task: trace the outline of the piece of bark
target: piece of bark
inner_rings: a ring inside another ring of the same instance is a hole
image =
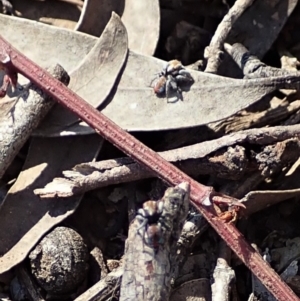
[[[276,125],[281,121],[289,117],[291,119],[295,120],[293,123],[287,121],[282,124],[285,125],[289,125],[296,124],[295,115],[296,115],[300,108],[300,100],[296,99],[295,101],[289,102],[289,98],[298,97],[295,95],[290,95],[283,99],[281,103],[277,106],[269,108],[263,111],[257,112],[252,112],[244,111],[240,112],[235,115],[224,120],[213,123],[209,125],[209,128],[216,132],[228,134],[229,133],[236,132],[249,129],[250,128],[257,128],[265,126]]]
[[[0,103],[0,108],[4,109],[0,117],[0,134],[1,138],[0,151],[0,178],[2,177],[5,171],[11,163],[31,134],[49,111],[55,102],[45,93],[34,85],[30,84],[27,87],[23,88],[13,100],[10,99],[9,103]],[[50,70],[53,76],[60,80],[67,85],[70,79],[67,73],[60,65],[57,65]]]
[[[290,167],[292,163],[296,162],[299,157],[299,152],[300,146],[298,138],[292,138],[275,144],[266,146],[260,153],[255,156],[255,160],[259,166],[259,171],[256,172],[250,175],[245,176],[243,179],[234,183],[230,183],[223,188],[228,194],[234,197],[241,198],[247,193],[256,188],[262,181],[268,177],[271,177],[281,172],[284,167]]]
[[[176,244],[181,232],[182,226],[188,212],[189,202],[189,184],[183,183],[167,189],[163,198],[163,209],[157,221],[153,224],[146,217],[141,221],[138,217],[131,223],[125,249],[124,273],[122,279],[120,301],[129,300],[157,301],[162,300],[168,300],[171,287],[171,279],[175,263],[176,253]]]

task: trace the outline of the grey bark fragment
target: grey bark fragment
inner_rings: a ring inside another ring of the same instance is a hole
[[[120,301],[138,300],[145,301],[168,300],[171,287],[171,279],[174,272],[176,244],[181,232],[182,225],[187,215],[189,200],[189,186],[186,182],[175,187],[167,189],[163,198],[163,209],[156,223],[150,225],[150,220],[146,220],[146,223],[137,218],[130,225],[128,237],[125,248],[125,257],[124,272],[122,280]],[[152,232],[153,228],[157,230],[156,233]]]

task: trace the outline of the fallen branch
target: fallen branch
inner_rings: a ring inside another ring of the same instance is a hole
[[[50,110],[54,103],[45,93],[35,86],[30,84],[21,91],[18,96],[14,98],[8,103],[4,103],[0,104],[1,109],[8,109],[5,115],[3,114],[0,118],[0,135],[1,139],[0,144],[0,177],[1,179],[6,170],[10,165],[15,157],[19,152],[21,148],[28,139],[32,133]],[[62,80],[65,84],[69,84],[69,77],[65,70],[59,65],[57,65],[49,71],[53,76],[59,80]]]
[[[205,50],[205,56],[208,60],[205,72],[213,73],[217,73],[217,71],[222,59],[221,58],[223,54],[222,49],[224,43],[232,27],[235,22],[244,12],[247,8],[251,6],[254,0],[237,0],[224,17],[220,24],[219,24],[215,33],[211,41],[209,46]]]
[[[60,177],[55,178],[43,188],[34,189],[35,194],[43,198],[63,197],[67,197],[103,187],[116,184],[135,181],[148,178],[155,177],[154,173],[144,168],[139,164],[127,157],[96,162],[83,163],[75,166],[72,170],[63,171],[64,178]],[[222,152],[212,157],[180,161],[170,161],[186,173],[190,175],[209,174],[214,176],[225,177],[228,179],[237,180],[246,172],[248,160],[243,147],[237,146],[235,148],[229,147],[227,151]],[[164,158],[175,160],[172,155],[172,151],[158,153]]]
[[[232,179],[229,175],[233,174],[240,179],[247,168],[247,160],[242,147],[230,148],[225,152],[218,156],[202,159],[211,153],[222,148],[235,144],[241,144],[243,143],[264,145],[272,142],[284,140],[288,137],[293,137],[300,136],[300,124],[292,126],[279,126],[267,128],[253,129],[247,130],[224,136],[221,138],[196,144],[194,145],[159,153],[166,160],[173,163],[186,173],[191,175],[208,174],[219,176],[223,174]],[[64,177],[55,178],[43,188],[35,189],[34,193],[44,198],[59,197],[67,197],[110,185],[139,180],[147,178],[153,177],[154,173],[146,169],[129,158],[120,158],[98,162],[85,163],[75,166],[73,170],[63,172]],[[240,181],[234,190],[243,191]],[[237,197],[242,197],[244,194],[239,193]],[[231,189],[234,184],[230,184]]]

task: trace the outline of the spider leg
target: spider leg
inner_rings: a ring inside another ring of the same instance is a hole
[[[141,224],[137,229],[137,233],[140,233],[141,235],[140,230],[140,229],[144,228],[147,224],[148,223],[148,219],[142,216],[138,215],[136,217]],[[143,234],[144,236],[145,231],[145,229]]]
[[[188,71],[183,69],[181,70],[180,70],[176,76],[176,78],[177,82],[182,83],[189,83],[194,81],[192,77]]]
[[[170,75],[168,75],[166,85],[166,95],[167,101],[168,103],[172,103],[176,102],[180,99],[182,99],[181,92],[181,90],[177,83],[176,78]],[[172,94],[176,94],[176,100],[174,101],[169,101],[170,97]]]
[[[4,97],[6,95],[8,87],[11,83],[9,76],[6,73],[3,78],[3,83],[1,87],[0,88],[0,98]]]

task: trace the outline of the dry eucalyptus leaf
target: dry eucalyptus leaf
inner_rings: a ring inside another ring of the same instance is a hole
[[[23,171],[20,175],[8,194],[0,210],[1,227],[0,232],[1,241],[0,254],[4,256],[0,258],[0,274],[8,270],[23,260],[39,239],[54,226],[73,213],[81,200],[81,196],[72,197],[63,202],[50,200],[41,202],[39,198],[32,195],[34,189],[44,185],[67,168],[79,163],[93,160],[99,151],[99,145],[103,140],[100,136],[93,136],[49,139],[33,139]],[[102,38],[96,40],[97,42],[89,55],[71,75],[73,89],[83,93],[98,93],[97,101],[104,100],[110,92],[125,60],[127,52],[127,38],[126,31],[118,17],[114,14],[108,25],[108,30],[104,32]],[[109,73],[104,81],[92,72],[97,72],[100,67],[103,76]],[[94,81],[100,81],[103,86],[101,91],[95,89],[100,87]],[[89,81],[92,86],[83,85],[83,80]],[[99,62],[99,67],[95,68],[95,56]],[[118,51],[113,51],[114,47],[118,47]],[[104,66],[109,59],[109,66]],[[64,139],[63,144],[60,139]]]
[[[127,29],[129,42],[129,46],[130,50],[146,55],[153,55],[155,51],[158,42],[160,30],[160,15],[159,0],[145,0],[141,1],[131,0],[125,0],[125,6],[124,11],[122,15],[122,21]]]
[[[90,51],[94,46],[97,41],[97,37],[92,40],[90,36],[82,33],[76,33],[74,36],[74,31],[63,29],[24,19],[4,15],[0,14],[0,34],[25,55],[35,62],[43,67],[55,66],[58,63],[68,72],[72,71],[78,64]]]
[[[145,0],[141,1],[131,0],[119,0],[117,1],[105,0],[100,1],[96,0],[85,0],[81,16],[75,29],[82,32],[88,33],[95,36],[99,36],[108,22],[112,12],[114,11],[121,16],[128,33],[129,43],[129,48],[134,51],[147,55],[153,55],[157,45],[159,37],[160,25],[160,15],[159,0]]]
[[[1,222],[0,233],[1,240],[0,249],[0,274],[4,273],[22,261],[41,237],[53,227],[61,222],[67,217],[72,214],[79,204],[82,196],[81,195],[65,199],[51,199],[41,201],[39,197],[33,194],[33,190],[44,185],[67,168],[71,168],[75,164],[87,161],[93,160],[99,149],[99,144],[102,140],[102,137],[92,135],[84,137],[38,138],[32,140],[28,155],[23,170],[20,174],[15,183],[9,191],[0,209],[0,218]]]
[[[117,13],[118,15],[122,15],[124,8],[124,0],[117,0],[113,1],[109,0],[100,0],[102,1],[94,0],[85,0],[83,6],[81,14],[78,22],[76,25],[75,30],[89,34],[97,37],[100,36],[110,18],[113,11]]]
[[[120,126],[129,131],[146,131],[176,129],[196,126],[223,119],[256,102],[269,93],[275,90],[275,82],[284,84],[281,79],[276,80],[275,78],[247,80],[234,79],[190,70],[195,82],[191,87],[190,91],[183,92],[183,101],[178,101],[175,103],[168,103],[166,98],[160,98],[156,96],[150,84],[154,76],[165,67],[166,62],[152,57],[140,55],[130,51],[126,66],[116,92],[111,101],[107,103],[102,112]],[[43,127],[43,135],[62,135],[66,126],[57,124],[57,119],[53,118],[50,125],[48,122],[47,128]],[[94,131],[82,124],[67,128],[69,132],[87,134]],[[300,81],[300,77],[296,76],[295,81]]]
[[[71,74],[71,80],[69,86],[69,88],[85,99],[87,99],[92,106],[97,107],[105,102],[115,84],[115,82],[126,60],[128,49],[126,30],[119,18],[114,12],[111,18],[100,38],[96,40],[97,42],[90,52],[76,69]],[[68,127],[79,122],[79,118],[67,109],[58,104],[57,103],[50,113],[42,123],[37,131],[38,133],[46,131],[49,125],[53,122],[58,125],[62,124],[65,130],[65,134],[70,132]]]

